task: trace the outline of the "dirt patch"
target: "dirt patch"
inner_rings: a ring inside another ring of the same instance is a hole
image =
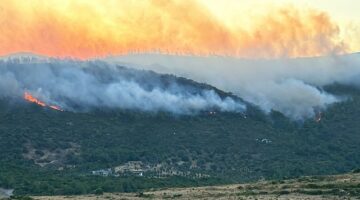
[[[34,147],[29,143],[28,143],[24,145],[26,152],[22,154],[25,159],[26,159],[34,161],[35,164],[40,166],[43,167],[50,166],[54,166],[58,167],[59,171],[65,167],[72,167],[66,165],[66,157],[70,155],[79,155],[80,146],[74,143],[70,143],[70,147],[65,149],[61,149],[57,148],[53,150],[47,149],[37,149]]]
[[[13,191],[15,190],[11,189],[8,189],[0,188],[0,199],[4,199],[8,198],[13,195]]]

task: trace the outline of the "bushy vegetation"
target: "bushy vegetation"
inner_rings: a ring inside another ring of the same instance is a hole
[[[73,194],[115,192],[132,192],[155,187],[190,186],[252,181],[260,179],[278,179],[308,175],[342,173],[360,167],[360,123],[360,91],[354,88],[336,85],[325,89],[340,95],[351,94],[349,100],[333,105],[324,113],[320,122],[310,119],[303,122],[294,122],[275,112],[267,116],[250,104],[245,118],[243,113],[219,113],[214,114],[204,113],[192,116],[176,116],[166,113],[147,113],[123,110],[101,111],[97,110],[81,113],[55,111],[24,102],[16,102],[7,98],[0,101],[0,188],[14,188],[16,194]],[[175,176],[160,178],[139,177],[135,176],[103,177],[90,175],[92,170],[110,168],[123,164],[129,161],[139,161],[152,164],[162,163],[182,171],[207,174],[209,178],[195,178]],[[46,165],[40,167],[39,162],[28,156],[32,152],[40,157],[47,153],[62,154],[56,162],[44,161]],[[267,139],[272,142],[262,142],[261,139]]]

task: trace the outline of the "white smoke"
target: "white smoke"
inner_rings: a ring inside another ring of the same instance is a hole
[[[202,89],[192,84],[181,84],[176,77],[161,75],[152,72],[129,69],[112,65],[108,65],[102,62],[83,62],[60,60],[47,60],[43,62],[35,62],[22,59],[22,62],[10,60],[10,61],[0,61],[0,97],[21,97],[25,92],[29,92],[37,98],[51,105],[56,105],[66,110],[86,110],[90,108],[109,108],[132,109],[155,112],[162,111],[180,114],[190,114],[214,109],[222,111],[241,112],[245,110],[245,105],[237,100],[229,97],[220,97],[212,88]]]
[[[120,63],[134,67],[153,70],[163,73],[171,73],[198,81],[208,83],[226,91],[230,91],[241,97],[247,101],[254,103],[267,112],[274,110],[278,111],[296,120],[314,116],[318,109],[325,109],[328,105],[342,100],[343,98],[332,95],[322,90],[322,87],[333,83],[352,84],[360,85],[360,55],[332,56],[317,58],[286,59],[268,60],[251,60],[239,59],[228,57],[207,57],[185,56],[150,54],[135,54],[117,57],[110,57],[104,60],[111,63]]]

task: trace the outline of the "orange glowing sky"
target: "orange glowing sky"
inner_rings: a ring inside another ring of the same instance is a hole
[[[312,5],[289,0],[273,1],[265,1],[255,0],[251,2],[238,0],[221,1],[217,0],[151,0],[45,0],[0,0],[0,55],[4,55],[18,52],[29,52],[58,57],[70,57],[83,59],[136,52],[154,52],[203,55],[225,55],[249,58],[268,58],[318,56],[339,53],[355,52],[360,49],[359,40],[354,36],[359,33],[356,22],[351,21],[356,15],[349,15],[349,19],[325,5],[334,5],[326,1],[317,0],[318,4]],[[351,7],[356,7],[356,3]]]

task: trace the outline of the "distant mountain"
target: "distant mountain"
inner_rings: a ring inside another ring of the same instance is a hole
[[[36,54],[27,52],[18,52],[20,53],[16,53],[3,56],[0,56],[0,60],[6,61],[15,60],[19,62],[30,62],[28,61],[35,62],[46,62],[50,60],[51,60],[51,58],[46,56]]]

